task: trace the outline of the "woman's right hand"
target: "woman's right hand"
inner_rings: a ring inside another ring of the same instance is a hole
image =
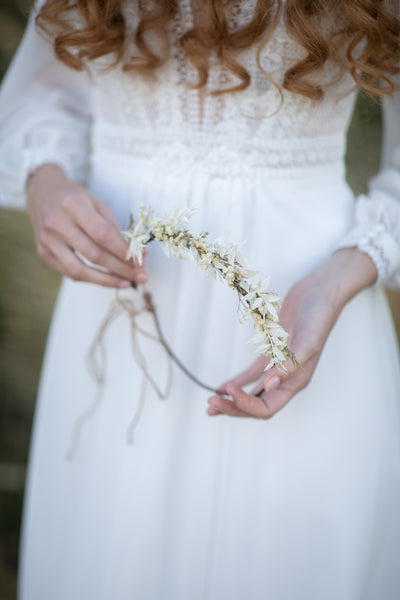
[[[126,259],[128,245],[121,235],[120,228],[113,215],[110,207],[93,196],[83,187],[70,181],[59,166],[47,164],[41,167],[30,176],[27,185],[27,211],[33,226],[38,254],[47,263],[64,275],[74,280],[94,283],[109,287],[130,287],[132,282],[143,283],[149,279],[144,266]],[[101,270],[81,260],[79,255],[103,269]]]

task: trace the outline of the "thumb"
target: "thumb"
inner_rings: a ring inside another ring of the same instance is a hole
[[[265,372],[265,375],[261,383],[251,392],[255,395],[259,395],[263,392],[270,392],[278,388],[280,384],[289,379],[302,368],[300,363],[287,359],[281,367],[275,366]]]

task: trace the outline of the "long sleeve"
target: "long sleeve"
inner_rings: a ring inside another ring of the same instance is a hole
[[[368,196],[362,195],[356,200],[354,225],[340,243],[338,247],[356,247],[370,256],[377,268],[379,281],[390,287],[400,287],[400,90],[394,96],[384,101],[384,128],[382,162],[381,172],[371,180]]]
[[[71,179],[82,182],[86,179],[89,142],[89,131],[91,116],[91,88],[89,79],[86,73],[77,73],[65,66],[56,59],[51,44],[38,33],[32,13],[23,39],[4,80],[0,93],[0,205],[21,209],[25,203],[25,185],[28,174],[44,163],[54,163],[62,167]]]

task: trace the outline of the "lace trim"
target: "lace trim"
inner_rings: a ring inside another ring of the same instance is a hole
[[[198,81],[198,72],[186,56],[178,39],[193,26],[192,0],[179,0],[179,10],[169,24],[169,35],[171,42],[171,58],[156,74],[160,86],[151,88],[136,74],[117,73],[116,81],[105,81],[108,99],[114,89],[114,99],[120,108],[120,119],[126,123],[135,123],[149,114],[149,105],[154,119],[180,117],[181,122],[189,125],[192,130],[212,130],[215,126],[229,128],[230,131],[240,127],[247,133],[259,129],[260,136],[264,137],[273,133],[283,138],[296,132],[307,137],[312,130],[319,134],[328,135],[339,126],[344,129],[352,108],[352,96],[346,97],[354,85],[351,77],[341,77],[337,67],[330,62],[320,75],[321,83],[336,81],[335,86],[326,89],[326,98],[322,106],[295,95],[284,92],[284,105],[277,118],[266,118],[276,115],[281,105],[281,96],[273,85],[260,70],[257,61],[257,45],[240,53],[240,59],[251,76],[251,85],[241,93],[215,96],[211,91],[230,88],[240,81],[228,70],[223,68],[217,56],[213,53],[210,58],[208,83],[200,90],[191,88],[190,84]],[[287,34],[286,26],[282,18],[263,50],[260,59],[264,69],[278,84],[282,84],[282,77],[286,70],[305,53],[301,46]],[[229,3],[228,20],[233,31],[250,21],[254,13],[256,0],[240,1]],[[134,30],[138,19],[136,3],[124,0],[123,5],[124,14],[129,31]],[[126,49],[128,55],[137,53],[131,38]]]
[[[393,275],[400,265],[400,249],[398,245],[382,224],[378,224],[369,231],[364,228],[356,228],[348,233],[344,239],[338,246],[338,248],[355,247],[369,256],[376,266],[378,273],[378,282],[385,282]]]
[[[389,268],[391,267],[390,262],[387,256],[385,256],[383,249],[379,244],[379,233],[377,234],[372,234],[365,239],[361,240],[358,244],[358,248],[363,252],[369,255],[374,262],[378,272],[378,280],[382,281],[388,277],[391,269]]]

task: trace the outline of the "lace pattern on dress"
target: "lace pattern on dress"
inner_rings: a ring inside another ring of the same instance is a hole
[[[346,131],[353,107],[352,79],[349,75],[338,79],[337,68],[331,64],[327,65],[322,78],[327,82],[339,79],[336,83],[326,89],[326,96],[323,102],[318,103],[283,90],[283,101],[275,86],[266,78],[257,65],[257,47],[250,48],[240,53],[240,59],[250,73],[251,85],[241,92],[217,96],[212,94],[212,90],[230,87],[238,82],[234,76],[222,68],[215,57],[211,57],[209,79],[204,90],[193,89],[188,84],[197,82],[197,72],[184,55],[178,39],[194,24],[190,0],[180,0],[180,9],[170,24],[171,56],[168,62],[158,70],[153,81],[135,73],[121,73],[120,69],[100,71],[96,79],[98,104],[103,113],[98,120],[102,125],[95,134],[94,147],[110,154],[114,152],[136,161],[149,157],[169,170],[178,171],[194,164],[208,171],[229,175],[241,168],[248,174],[258,175],[284,172],[286,177],[306,166],[343,164]],[[281,21],[260,56],[263,67],[278,84],[282,83],[283,72],[305,52],[287,33],[285,26]],[[233,3],[231,11],[232,28],[249,20],[253,12],[253,3]],[[124,13],[132,31],[137,21],[134,4],[125,1]]]

